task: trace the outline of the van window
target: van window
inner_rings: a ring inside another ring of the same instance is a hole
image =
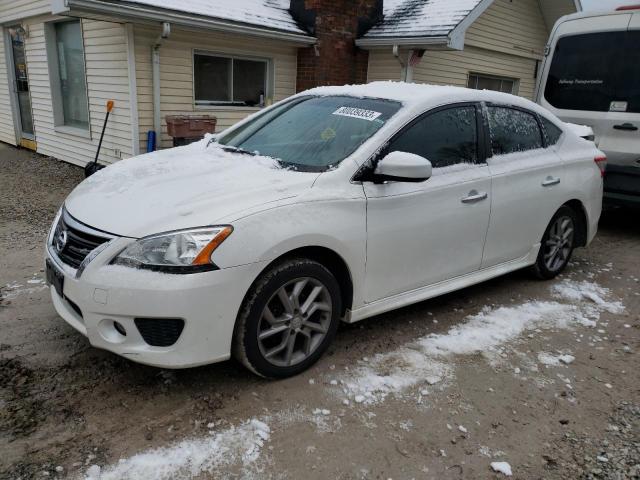
[[[488,109],[488,116],[490,131],[491,143],[491,147],[493,155],[499,155],[517,152],[521,152],[541,148],[543,146],[541,129],[534,114],[511,108],[490,106]]]
[[[612,102],[627,102],[626,112],[640,113],[640,36],[640,31],[594,33],[563,37],[557,42],[544,93],[546,100],[557,109],[606,112],[610,110]]]

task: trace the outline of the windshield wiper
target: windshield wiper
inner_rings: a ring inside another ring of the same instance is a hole
[[[243,149],[239,147],[231,146],[223,146],[222,149],[227,152],[236,153],[246,154],[251,156],[255,156],[257,154],[254,152]]]

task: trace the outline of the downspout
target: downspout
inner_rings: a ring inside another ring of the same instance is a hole
[[[412,70],[409,64],[403,61],[399,54],[399,45],[393,45],[392,51],[393,55],[401,66],[401,81],[408,82],[412,81]],[[411,55],[411,51],[409,57],[409,59]]]
[[[162,32],[156,39],[152,48],[152,77],[153,99],[153,120],[154,130],[156,134],[156,149],[161,143],[162,126],[161,121],[161,106],[160,73],[160,49],[164,40],[165,40],[170,36],[171,30],[171,26],[169,22],[163,22],[162,27]]]

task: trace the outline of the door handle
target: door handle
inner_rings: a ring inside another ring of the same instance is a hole
[[[549,176],[542,182],[542,186],[545,187],[556,185],[560,183],[560,178],[556,178]]]
[[[622,124],[616,125],[615,124],[613,128],[617,130],[632,131],[637,131],[638,127],[630,123],[624,123]]]
[[[479,202],[488,198],[488,194],[485,192],[478,192],[475,190],[473,190],[469,192],[468,196],[461,199],[461,202],[466,204]]]

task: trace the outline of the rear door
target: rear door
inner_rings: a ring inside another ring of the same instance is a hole
[[[539,243],[550,220],[563,201],[563,181],[564,167],[554,147],[545,148],[547,142],[538,116],[530,111],[502,105],[487,105],[485,112],[489,129],[491,151],[492,155],[488,160],[492,181],[491,215],[482,264],[483,268],[522,258],[527,255],[535,244]]]

